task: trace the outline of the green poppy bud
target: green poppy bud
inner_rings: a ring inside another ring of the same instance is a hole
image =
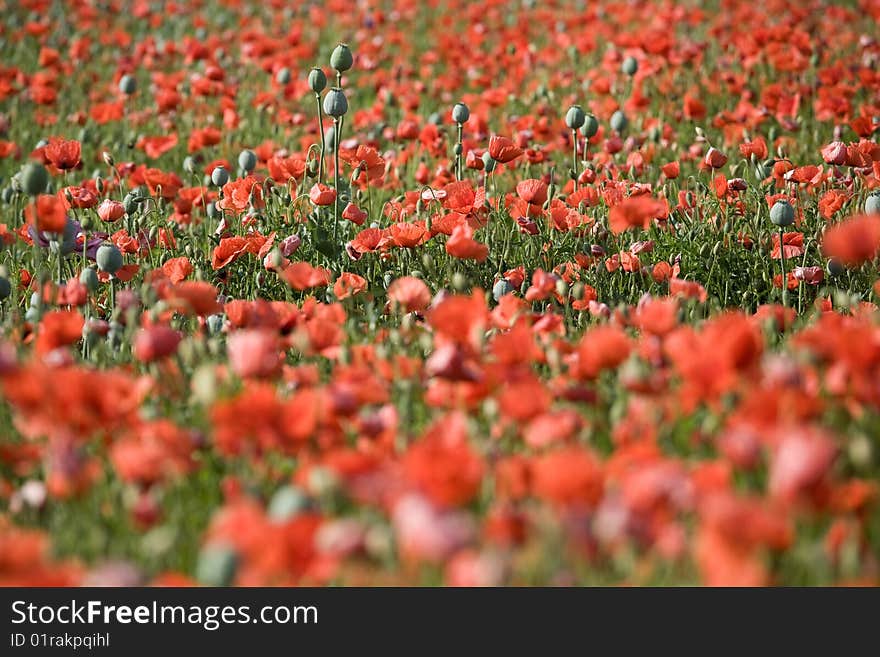
[[[348,110],[348,103],[345,95],[341,88],[334,87],[324,96],[323,107],[325,114],[334,118],[338,118],[344,116]]]
[[[79,279],[82,284],[91,292],[93,292],[97,289],[99,281],[97,274],[94,268],[89,267],[84,269],[80,274]]]
[[[308,83],[311,90],[317,94],[321,93],[326,87],[327,83],[327,79],[326,75],[322,69],[318,67],[313,67],[310,72],[308,78]]]
[[[12,288],[9,280],[5,277],[0,276],[0,302],[6,299],[10,296]]]
[[[206,208],[206,213],[209,218],[214,220],[220,217],[221,211],[214,202],[209,202]]]
[[[452,113],[452,118],[455,123],[462,124],[466,123],[469,119],[470,114],[468,106],[462,102],[457,102],[453,108]]]
[[[625,131],[628,125],[628,120],[623,111],[617,109],[611,117],[610,121],[610,125],[613,130],[621,135]]]
[[[794,221],[795,217],[794,209],[787,200],[782,199],[776,202],[770,210],[770,218],[773,224],[780,227],[790,226]]]
[[[463,291],[467,288],[468,284],[468,279],[466,275],[460,272],[455,272],[452,277],[451,282],[454,289],[458,291]]]
[[[491,173],[495,169],[496,161],[487,151],[483,153],[482,157],[484,164],[484,168],[487,173]]]
[[[30,196],[36,196],[45,192],[49,179],[48,173],[45,167],[41,164],[34,162],[28,162],[22,169],[20,175],[20,181],[23,191]]]
[[[278,70],[275,76],[276,82],[281,85],[285,85],[289,83],[291,79],[291,74],[288,68],[285,67]]]
[[[576,130],[580,128],[584,125],[586,118],[586,114],[580,105],[573,105],[568,110],[565,117],[565,123],[568,128],[572,130]]]
[[[829,274],[833,277],[840,276],[845,272],[845,268],[839,260],[835,258],[830,258],[827,264],[827,269]]]
[[[595,116],[591,114],[587,114],[583,124],[580,128],[581,134],[588,139],[589,139],[596,135],[598,131],[599,125],[598,121]]]
[[[211,181],[215,186],[220,187],[226,185],[229,181],[229,173],[223,166],[219,166],[214,168],[211,175]]]
[[[557,280],[555,288],[558,295],[562,297],[567,297],[569,290],[569,286],[567,282],[562,279]]]
[[[493,297],[497,303],[502,299],[501,298],[515,291],[515,289],[507,279],[502,278],[495,283],[492,291]]]
[[[631,56],[627,56],[624,60],[621,66],[621,71],[625,74],[629,76],[634,76],[638,70],[638,63],[636,59]]]
[[[137,83],[136,79],[133,75],[127,74],[120,79],[118,87],[122,93],[128,96],[134,94],[137,88]]]
[[[268,517],[273,520],[278,521],[284,521],[296,516],[306,508],[308,504],[308,499],[304,492],[299,488],[291,485],[287,485],[278,489],[272,497],[268,506]]]
[[[337,45],[331,54],[330,60],[330,64],[333,69],[340,72],[344,72],[350,69],[353,64],[353,57],[348,45],[342,43]]]
[[[2,193],[0,193],[0,198],[2,198],[3,203],[11,203],[13,199],[15,194],[15,189],[11,186],[3,188]]]
[[[238,566],[238,556],[232,548],[224,545],[212,545],[203,549],[199,555],[196,570],[196,579],[202,584],[208,586],[228,586],[233,582]]]
[[[123,264],[123,257],[119,249],[114,244],[105,244],[98,248],[96,255],[96,261],[99,269],[112,275],[119,271]]]
[[[83,230],[88,231],[93,230],[96,226],[96,222],[94,216],[91,214],[85,214],[82,218],[80,223]]]
[[[880,194],[875,193],[868,196],[865,202],[864,206],[864,210],[866,214],[880,214]]]
[[[249,173],[255,168],[257,161],[257,157],[253,151],[245,149],[238,155],[238,164],[241,169]]]

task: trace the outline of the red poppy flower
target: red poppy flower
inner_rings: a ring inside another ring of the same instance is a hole
[[[420,311],[426,309],[431,301],[431,293],[428,287],[422,280],[412,277],[401,277],[392,282],[387,291],[388,297],[391,302],[398,305],[407,312]]]
[[[62,200],[56,195],[42,194],[36,197],[34,204],[29,204],[25,209],[26,219],[38,232],[63,233],[67,217],[65,206]]]
[[[490,138],[488,151],[491,157],[496,161],[503,164],[510,162],[518,158],[524,152],[513,141],[506,137],[494,135]]]
[[[665,200],[655,199],[646,195],[640,195],[627,198],[610,209],[608,217],[609,225],[613,233],[619,234],[631,227],[649,228],[653,219],[665,219],[669,212],[668,205]]]
[[[854,267],[874,259],[880,250],[880,215],[865,215],[852,217],[832,227],[825,233],[822,245],[822,251],[828,257],[836,258],[846,266]]]
[[[528,179],[518,183],[516,187],[516,191],[519,197],[529,204],[539,206],[543,205],[547,199],[548,191],[548,186],[543,180],[535,179]]]
[[[144,363],[148,363],[163,359],[175,353],[183,337],[180,332],[166,326],[157,325],[140,330],[134,338],[133,352],[136,359]]]
[[[48,162],[61,171],[67,171],[75,168],[81,163],[81,145],[79,141],[73,140],[66,140],[55,137],[51,137],[45,149],[45,156]]]
[[[317,206],[328,206],[333,204],[336,200],[337,193],[335,189],[321,183],[315,183],[309,191],[309,196],[313,204]]]

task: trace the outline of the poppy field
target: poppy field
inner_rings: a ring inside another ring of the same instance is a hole
[[[880,583],[880,56],[879,1],[546,2],[369,0],[290,3],[0,0],[0,585],[638,585],[876,585]]]

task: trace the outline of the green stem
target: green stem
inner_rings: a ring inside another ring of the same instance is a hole
[[[463,125],[460,123],[457,124],[457,135],[458,137],[457,142],[456,165],[456,177],[459,182],[462,178],[462,149],[463,151],[462,141]]]
[[[319,127],[321,144],[320,149],[319,171],[319,175],[318,179],[320,183],[324,183],[324,174],[325,140],[323,118],[323,113],[320,99],[320,95],[316,92],[316,102],[318,110]]]
[[[787,308],[788,296],[787,280],[786,271],[786,267],[784,251],[784,231],[781,226],[779,232],[782,277],[782,298],[783,306]]]
[[[341,132],[341,123],[338,119],[334,118],[334,172],[335,182],[334,186],[337,193],[337,197],[334,203],[334,243],[338,243],[338,230],[339,222],[338,218],[339,196],[340,168],[339,161],[339,147]]]

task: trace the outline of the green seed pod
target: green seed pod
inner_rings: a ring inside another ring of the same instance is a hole
[[[119,271],[123,264],[123,256],[117,247],[112,244],[105,244],[98,248],[96,255],[96,261],[99,269],[112,275]]]
[[[624,60],[621,66],[621,71],[625,74],[631,77],[635,75],[638,70],[638,63],[636,59],[631,56],[627,56]]]
[[[563,279],[559,279],[556,283],[556,292],[559,296],[564,297],[568,296],[569,290],[569,286],[567,282]]]
[[[843,265],[839,260],[835,258],[830,258],[827,264],[827,270],[830,276],[835,277],[842,275],[845,271],[845,267]]]
[[[864,210],[866,214],[880,214],[880,194],[875,193],[868,196],[865,202],[864,206]]]
[[[221,211],[214,202],[209,202],[206,208],[206,213],[209,218],[213,220],[220,218]]]
[[[334,118],[338,118],[344,116],[348,110],[348,103],[345,95],[341,88],[334,87],[324,96],[323,107],[325,114]]]
[[[326,88],[327,83],[327,79],[326,75],[322,69],[318,67],[313,67],[310,71],[308,78],[308,83],[309,87],[314,93],[319,94]]]
[[[191,156],[187,156],[183,161],[182,168],[186,173],[191,175],[195,173],[196,167],[195,159]]]
[[[202,584],[208,586],[228,586],[233,582],[238,566],[239,558],[233,549],[224,545],[211,545],[204,548],[199,555],[196,570],[196,579]]]
[[[45,167],[41,164],[34,162],[28,162],[21,170],[19,179],[24,192],[31,196],[36,196],[45,192],[49,181],[48,173]]]
[[[650,129],[649,134],[649,139],[656,143],[661,141],[662,137],[662,131],[659,126],[655,125]]]
[[[628,119],[622,110],[616,110],[610,120],[610,125],[613,130],[619,134],[622,134],[626,129],[628,125]]]
[[[227,170],[221,166],[217,166],[212,172],[211,177],[211,181],[215,186],[220,187],[226,185],[229,181],[229,174]]]
[[[82,218],[80,223],[83,230],[88,231],[94,230],[96,227],[96,221],[95,217],[91,214],[85,214]]]
[[[341,73],[350,69],[353,64],[353,56],[347,44],[341,43],[340,42],[332,52],[330,58],[330,64],[333,69]]]
[[[206,319],[206,323],[210,334],[215,335],[219,334],[223,330],[224,322],[223,314],[211,314]]]
[[[580,129],[584,124],[586,120],[586,114],[580,105],[572,105],[568,110],[565,116],[565,123],[568,128],[572,130]]]
[[[241,169],[249,173],[255,169],[257,162],[257,157],[253,151],[246,149],[241,151],[238,157],[238,164]]]
[[[291,79],[291,74],[288,68],[284,67],[277,71],[275,77],[275,81],[280,85],[285,85],[289,83]]]
[[[0,301],[7,299],[10,295],[12,290],[11,285],[8,279],[4,276],[0,276]]]
[[[584,122],[580,129],[581,134],[588,139],[589,139],[596,135],[598,131],[599,125],[598,121],[594,115],[586,113]]]
[[[795,215],[794,209],[787,200],[783,199],[776,202],[770,210],[770,218],[773,224],[780,227],[788,226],[794,223]]]
[[[470,114],[468,106],[462,102],[457,102],[453,108],[452,113],[452,118],[455,123],[460,124],[466,123],[469,119]]]
[[[137,89],[137,80],[133,75],[127,74],[120,79],[118,87],[121,92],[126,95],[129,96],[135,93]]]
[[[308,499],[305,493],[299,488],[295,486],[289,485],[278,489],[272,497],[268,506],[268,515],[271,520],[282,522],[291,519],[307,508],[308,504]]]
[[[585,289],[585,285],[581,282],[576,282],[571,289],[571,295],[573,299],[582,299]]]
[[[97,274],[94,268],[89,267],[82,270],[79,277],[80,282],[91,292],[93,292],[98,288],[99,280]]]
[[[487,151],[482,154],[482,159],[484,163],[484,168],[487,173],[491,173],[495,169],[496,161]]]
[[[455,272],[452,277],[451,283],[453,288],[458,291],[463,291],[467,289],[469,281],[466,275],[460,272]]]
[[[457,156],[461,155],[463,151],[463,148],[461,143],[456,143],[454,146],[454,154]]]

